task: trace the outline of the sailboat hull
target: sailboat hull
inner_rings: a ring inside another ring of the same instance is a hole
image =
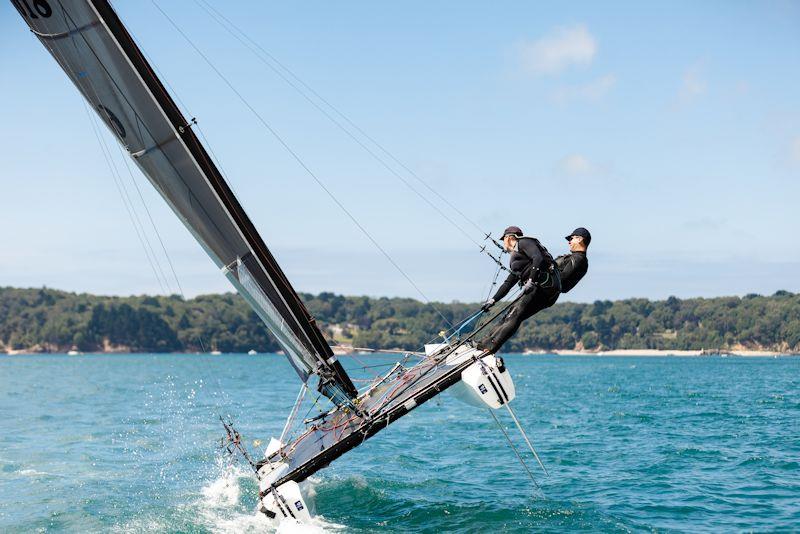
[[[459,400],[474,407],[498,409],[515,398],[515,388],[511,377],[501,358],[490,355],[482,358],[474,363],[461,373],[461,381],[457,382],[449,391]]]
[[[370,390],[359,398],[359,412],[355,413],[349,407],[341,407],[329,413],[291,442],[271,453],[259,464],[259,468],[269,464],[282,464],[281,475],[270,474],[270,486],[276,487],[291,480],[299,482],[328,465],[334,460],[357,446],[431,398],[461,382],[466,370],[469,380],[476,371],[467,371],[477,365],[478,373],[482,374],[481,369],[488,369],[500,376],[508,394],[506,402],[513,399],[514,391],[508,371],[499,372],[494,355],[487,359],[482,352],[465,344],[441,355],[428,364],[422,363],[409,369],[400,369],[395,375],[375,389]],[[477,405],[485,407],[490,404],[483,402]]]
[[[303,523],[309,523],[311,520],[311,513],[298,483],[291,480],[268,492],[265,496],[261,498],[259,510],[266,515],[269,519],[279,522],[288,519],[297,521]]]

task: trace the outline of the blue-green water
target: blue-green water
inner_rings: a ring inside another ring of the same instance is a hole
[[[682,531],[800,530],[800,359],[620,358],[507,356],[519,393],[514,405],[552,476],[536,474],[543,491],[536,492],[487,412],[464,406],[445,392],[319,473],[312,482],[317,512],[324,518],[315,527],[348,532],[395,531],[403,532]],[[0,531],[240,532],[269,530],[254,512],[257,485],[244,468],[231,468],[218,456],[219,413],[233,416],[249,442],[279,434],[299,384],[282,356],[97,355],[77,356],[0,356]],[[509,425],[508,413],[497,413]]]

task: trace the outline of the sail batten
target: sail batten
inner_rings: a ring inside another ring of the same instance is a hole
[[[338,401],[357,396],[355,388],[339,363],[331,360],[333,353],[313,319],[210,156],[112,8],[106,0],[38,0],[32,4],[24,0],[11,0],[35,34],[130,155],[135,163],[216,264],[225,274],[279,341],[293,367],[304,382],[312,373],[320,376],[320,390]]]

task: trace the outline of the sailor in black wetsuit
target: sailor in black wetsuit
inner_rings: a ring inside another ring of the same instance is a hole
[[[476,345],[490,354],[496,353],[505,342],[516,332],[523,321],[540,311],[553,305],[559,297],[561,289],[559,273],[554,260],[544,246],[536,238],[524,237],[520,227],[512,226],[504,230],[503,241],[505,250],[511,254],[509,262],[510,274],[494,295],[481,308],[487,312],[494,304],[505,296],[516,283],[523,288],[523,295],[511,306],[499,325]]]
[[[562,293],[567,293],[581,280],[588,270],[588,260],[586,256],[586,252],[591,240],[591,235],[587,229],[579,227],[566,237],[570,247],[571,254],[561,255],[555,259],[556,264],[560,273]]]

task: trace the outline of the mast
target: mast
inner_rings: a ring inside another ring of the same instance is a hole
[[[320,330],[222,175],[193,131],[191,122],[185,118],[107,0],[11,0],[22,17],[129,154],[155,188],[278,340],[293,367],[305,383],[313,373],[319,377],[319,391],[338,403],[357,397],[357,390],[333,353]]]

